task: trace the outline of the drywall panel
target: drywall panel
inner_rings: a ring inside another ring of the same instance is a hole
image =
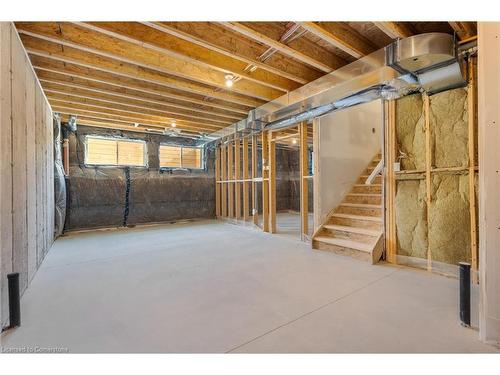
[[[331,113],[320,118],[318,127],[319,135],[319,143],[317,153],[317,175],[314,181],[319,185],[314,198],[318,202],[314,205],[319,211],[316,215],[315,225],[321,224],[329,212],[337,206],[351,189],[356,180],[376,154],[381,149],[382,139],[382,104],[379,100]]]
[[[23,293],[53,241],[53,226],[50,212],[54,210],[53,197],[53,163],[51,158],[52,152],[52,113],[34,73],[15,29],[11,23],[0,23],[0,45],[1,49],[0,66],[0,114],[1,118],[0,127],[0,217],[1,235],[0,313],[0,322],[3,327],[8,323],[8,308],[7,275],[12,272],[20,272],[20,286]]]

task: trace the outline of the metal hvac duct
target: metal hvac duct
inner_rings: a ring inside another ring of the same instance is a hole
[[[395,99],[417,91],[424,91],[430,94],[465,85],[460,65],[457,57],[455,40],[452,35],[441,33],[426,33],[399,40],[356,61],[332,72],[291,92],[250,111],[247,118],[216,132],[212,133],[209,137],[214,140],[240,133],[258,132],[264,129],[275,130],[292,126],[296,123],[324,115],[330,112],[379,99]]]

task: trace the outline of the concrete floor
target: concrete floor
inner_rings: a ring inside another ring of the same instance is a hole
[[[74,234],[58,239],[22,299],[22,327],[2,334],[2,347],[47,347],[68,348],[70,352],[410,352],[494,352],[499,350],[478,342],[476,330],[459,327],[457,315],[457,280],[420,271],[381,264],[374,266],[349,258],[310,249],[308,245],[292,239],[212,220],[200,222]],[[473,311],[474,325],[477,321],[477,312]]]

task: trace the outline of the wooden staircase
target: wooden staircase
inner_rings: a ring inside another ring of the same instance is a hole
[[[313,236],[312,245],[313,249],[332,251],[339,254],[350,256],[368,261],[373,264],[379,261],[382,255],[383,247],[382,186],[381,174],[376,175],[370,185],[364,184],[382,158],[380,152],[373,159],[341,203],[335,209],[330,212],[325,221]]]

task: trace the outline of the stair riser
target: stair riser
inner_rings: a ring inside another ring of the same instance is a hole
[[[342,206],[338,206],[338,208],[334,212],[341,213],[359,215],[363,216],[367,216],[380,217],[382,214],[381,208],[368,208],[356,207]]]
[[[346,204],[347,203],[355,203],[368,204],[381,205],[381,196],[355,196],[347,195],[345,199]]]
[[[361,228],[381,230],[381,224],[382,223],[373,221],[365,220],[354,219],[348,218],[332,217],[330,220],[330,224],[334,224]]]
[[[353,193],[357,193],[376,194],[381,194],[382,188],[381,186],[367,185],[364,185],[360,186],[354,186],[351,192]]]
[[[372,255],[369,253],[361,251],[354,249],[338,246],[336,245],[328,244],[313,240],[312,245],[313,249],[328,251],[341,255],[353,257],[361,260],[366,261],[372,263]]]
[[[381,184],[382,182],[382,176],[378,175],[376,176],[375,176],[372,182],[372,183],[377,184]],[[369,177],[359,177],[356,183],[359,184],[365,184],[366,180]]]
[[[322,235],[329,236],[329,237],[338,238],[371,244],[375,243],[376,237],[364,234],[354,233],[345,231],[335,230],[331,230],[327,228],[323,228]]]

